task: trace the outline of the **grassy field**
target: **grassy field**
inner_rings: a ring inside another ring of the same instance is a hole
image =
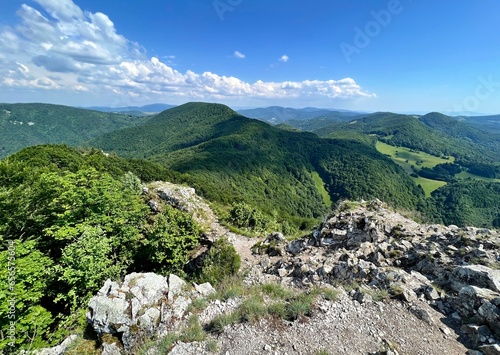
[[[332,206],[332,202],[328,192],[325,188],[325,185],[319,174],[316,172],[312,172],[312,176],[314,183],[316,187],[320,193],[324,201],[327,206]]]
[[[411,173],[411,164],[418,168],[419,166],[431,168],[439,164],[448,163],[453,163],[455,159],[454,157],[450,157],[447,159],[431,155],[423,152],[419,152],[412,150],[408,148],[400,147],[395,147],[379,141],[376,145],[377,150],[383,154],[390,155],[393,160],[397,162],[407,166]]]
[[[417,152],[417,151],[402,147],[395,147],[379,141],[376,145],[377,150],[383,154],[390,156],[394,161],[404,168],[405,171],[409,174],[413,173],[412,165],[419,170],[421,166],[431,168],[439,164],[454,162],[455,158],[450,156],[448,159],[434,156],[423,152]],[[427,197],[435,190],[447,184],[446,182],[429,179],[421,177],[415,178],[411,177],[417,185],[421,185]]]
[[[410,174],[414,172],[412,166],[419,170],[421,166],[431,168],[439,164],[448,163],[453,163],[455,160],[454,156],[447,159],[440,157],[402,147],[395,147],[379,141],[376,145],[377,150],[383,154],[390,156],[392,160],[402,166],[407,173]],[[413,180],[417,185],[421,185],[427,197],[430,197],[431,192],[447,184],[446,182],[419,177],[417,178],[412,177]],[[500,179],[496,179],[486,178],[466,172],[462,172],[454,176],[459,179],[465,179],[470,178],[483,181],[492,182],[500,182]]]
[[[443,181],[434,180],[421,177],[416,178],[412,177],[412,179],[417,185],[421,185],[425,193],[426,197],[430,197],[432,192],[437,189],[441,187],[446,185],[447,183]]]
[[[496,179],[483,177],[476,175],[464,171],[454,176],[460,179],[465,179],[470,178],[487,182],[500,182],[500,179]]]

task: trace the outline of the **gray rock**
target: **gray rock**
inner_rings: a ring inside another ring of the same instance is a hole
[[[288,252],[294,255],[296,255],[303,251],[306,247],[307,245],[305,241],[301,239],[297,239],[299,240],[296,240],[287,245],[286,250]]]
[[[463,287],[469,285],[477,286],[477,287],[490,289],[496,292],[500,292],[500,270],[494,270],[482,265],[470,265],[468,266],[462,266],[455,269],[450,276],[450,286],[453,290],[458,291]]]
[[[61,355],[65,354],[67,350],[77,338],[77,335],[72,335],[68,337],[61,343],[61,344],[51,348],[47,348],[39,350],[36,350],[29,354],[34,355]]]
[[[216,291],[213,287],[209,282],[205,282],[207,283],[199,284],[201,285],[194,284],[195,290],[203,296],[205,297],[216,292]]]
[[[484,353],[480,351],[476,350],[473,350],[469,349],[466,353],[466,355],[484,355]]]
[[[168,293],[168,300],[170,304],[174,301],[174,297],[182,292],[183,288],[186,284],[186,282],[177,276],[173,274],[169,274],[168,286],[169,284]]]
[[[429,286],[425,288],[424,293],[426,299],[430,301],[436,300],[440,298],[440,296],[436,290],[431,286]]]
[[[109,344],[107,343],[103,343],[102,346],[103,348],[102,355],[121,355],[122,353],[120,349],[116,344],[116,343]]]
[[[500,355],[500,345],[498,344],[492,344],[490,345],[479,346],[481,347],[477,348],[484,353],[486,355]]]
[[[487,341],[491,336],[491,332],[488,327],[484,325],[480,326],[475,324],[469,324],[462,326],[461,331],[466,334],[471,341],[477,346],[482,344],[487,343]]]
[[[451,303],[460,314],[465,317],[471,317],[475,315],[478,308],[483,304],[485,300],[490,300],[495,298],[498,294],[490,290],[486,289],[479,288],[474,286],[465,286],[460,289],[457,297],[451,298]]]
[[[113,334],[118,332],[125,331],[124,326],[130,325],[131,321],[128,310],[130,309],[129,302],[121,298],[110,298],[106,296],[94,296],[89,302],[89,311],[87,314],[87,319],[97,333],[109,333]]]
[[[415,306],[414,306],[410,308],[410,312],[413,314],[418,318],[423,321],[429,324],[433,324],[434,322],[431,316],[428,311],[422,308]]]

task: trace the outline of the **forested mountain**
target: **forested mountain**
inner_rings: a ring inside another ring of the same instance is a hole
[[[167,178],[194,186],[202,195],[227,207],[242,201],[273,217],[297,227],[307,228],[340,199],[379,198],[397,207],[419,211],[432,220],[463,225],[472,223],[491,227],[497,220],[496,202],[498,198],[497,184],[500,178],[500,151],[497,133],[484,128],[479,122],[494,122],[495,118],[470,118],[470,122],[436,113],[420,116],[389,113],[359,114],[334,112],[309,120],[289,120],[287,124],[271,126],[261,121],[247,118],[223,105],[200,103],[189,103],[143,118],[71,108],[57,105],[29,104],[0,105],[2,156],[30,145],[56,142],[94,147],[129,158],[145,158],[162,166]],[[146,169],[145,163],[140,163],[140,169],[130,170],[142,178],[148,178],[158,167]],[[447,208],[449,201],[466,201],[460,205],[463,211],[452,216]],[[30,157],[32,151],[28,148],[11,159],[22,159],[38,166]],[[478,180],[482,180],[481,193],[465,199],[457,197],[468,195]],[[98,158],[98,164],[105,166],[119,158],[112,155],[108,159]],[[301,132],[291,126],[315,131],[321,138],[312,133]],[[317,109],[297,110],[305,114],[317,114]],[[481,195],[490,196],[479,203]],[[116,171],[123,175],[125,168]],[[477,213],[481,207],[484,213]]]
[[[388,113],[377,113],[358,117],[348,122],[329,122],[312,131],[323,137],[336,136],[339,131],[354,132],[377,136],[380,140],[395,146],[402,146],[414,149],[438,156],[446,156],[453,155],[459,160],[469,160],[489,162],[497,161],[500,154],[500,139],[497,135],[489,133],[463,123],[451,117],[436,113],[431,113],[423,116]]]
[[[8,155],[28,146],[47,143],[64,143],[76,145],[107,132],[136,125],[141,119],[133,116],[109,113],[80,109],[65,106],[35,103],[29,104],[0,104],[0,158]]]
[[[273,127],[263,122],[244,117],[224,105],[200,103],[189,103],[166,111],[147,120],[139,126],[109,133],[91,141],[90,145],[125,156],[146,158],[164,165],[175,171],[188,174],[190,183],[207,198],[224,203],[243,201],[258,207],[268,214],[278,213],[283,218],[295,217],[299,219],[320,218],[332,202],[344,198],[366,198],[379,197],[397,206],[408,208],[415,208],[422,203],[423,193],[396,164],[380,153],[370,144],[346,139],[322,139],[314,134],[288,131]]]
[[[491,116],[469,116],[471,117],[465,116],[457,117],[457,121],[458,120],[467,124],[475,127],[484,131],[492,132],[499,134],[500,132],[500,115],[493,115]]]

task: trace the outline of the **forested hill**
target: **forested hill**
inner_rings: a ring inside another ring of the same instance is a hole
[[[166,111],[146,121],[139,126],[109,133],[91,141],[89,145],[130,157],[147,158],[165,165],[175,171],[187,174],[190,183],[207,198],[227,204],[236,201],[242,201],[257,206],[267,214],[277,213],[284,218],[295,217],[299,220],[320,218],[329,209],[332,202],[344,198],[366,198],[379,197],[396,206],[414,209],[422,202],[423,193],[396,164],[379,152],[371,145],[344,139],[322,139],[311,133],[285,131],[260,121],[243,117],[224,105],[201,103],[189,103]]]
[[[308,125],[316,128],[314,132],[323,137],[337,136],[339,132],[354,132],[377,136],[381,140],[394,146],[402,146],[426,152],[437,156],[446,155],[452,155],[459,160],[492,162],[499,160],[500,152],[500,138],[498,134],[492,134],[486,129],[481,129],[464,123],[454,118],[438,113],[430,113],[423,116],[398,114],[387,112],[381,112],[355,118],[349,122],[325,122],[318,126],[318,122],[313,122]]]
[[[35,103],[27,104],[0,104],[0,158],[4,157],[28,146],[47,143],[64,143],[76,145],[107,132],[136,125],[142,119],[132,116],[101,112],[81,109],[65,106]]]

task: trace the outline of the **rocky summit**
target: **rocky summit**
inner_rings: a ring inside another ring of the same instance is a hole
[[[345,202],[312,233],[299,239],[291,240],[276,232],[260,238],[250,238],[232,233],[220,224],[208,205],[194,195],[194,190],[155,182],[150,188],[155,192],[150,204],[151,209],[156,208],[158,199],[168,201],[179,208],[197,210],[190,205],[201,202],[205,213],[197,213],[197,219],[208,216],[204,224],[210,240],[226,237],[242,257],[241,276],[217,285],[188,283],[175,275],[164,276],[151,273],[128,274],[122,282],[107,281],[88,304],[87,322],[98,338],[99,352],[105,355],[138,354],[404,354],[500,355],[500,235],[497,231],[479,228],[420,224],[388,208],[379,200],[368,202]],[[77,338],[73,335],[57,347],[37,352],[44,355],[65,354]]]

